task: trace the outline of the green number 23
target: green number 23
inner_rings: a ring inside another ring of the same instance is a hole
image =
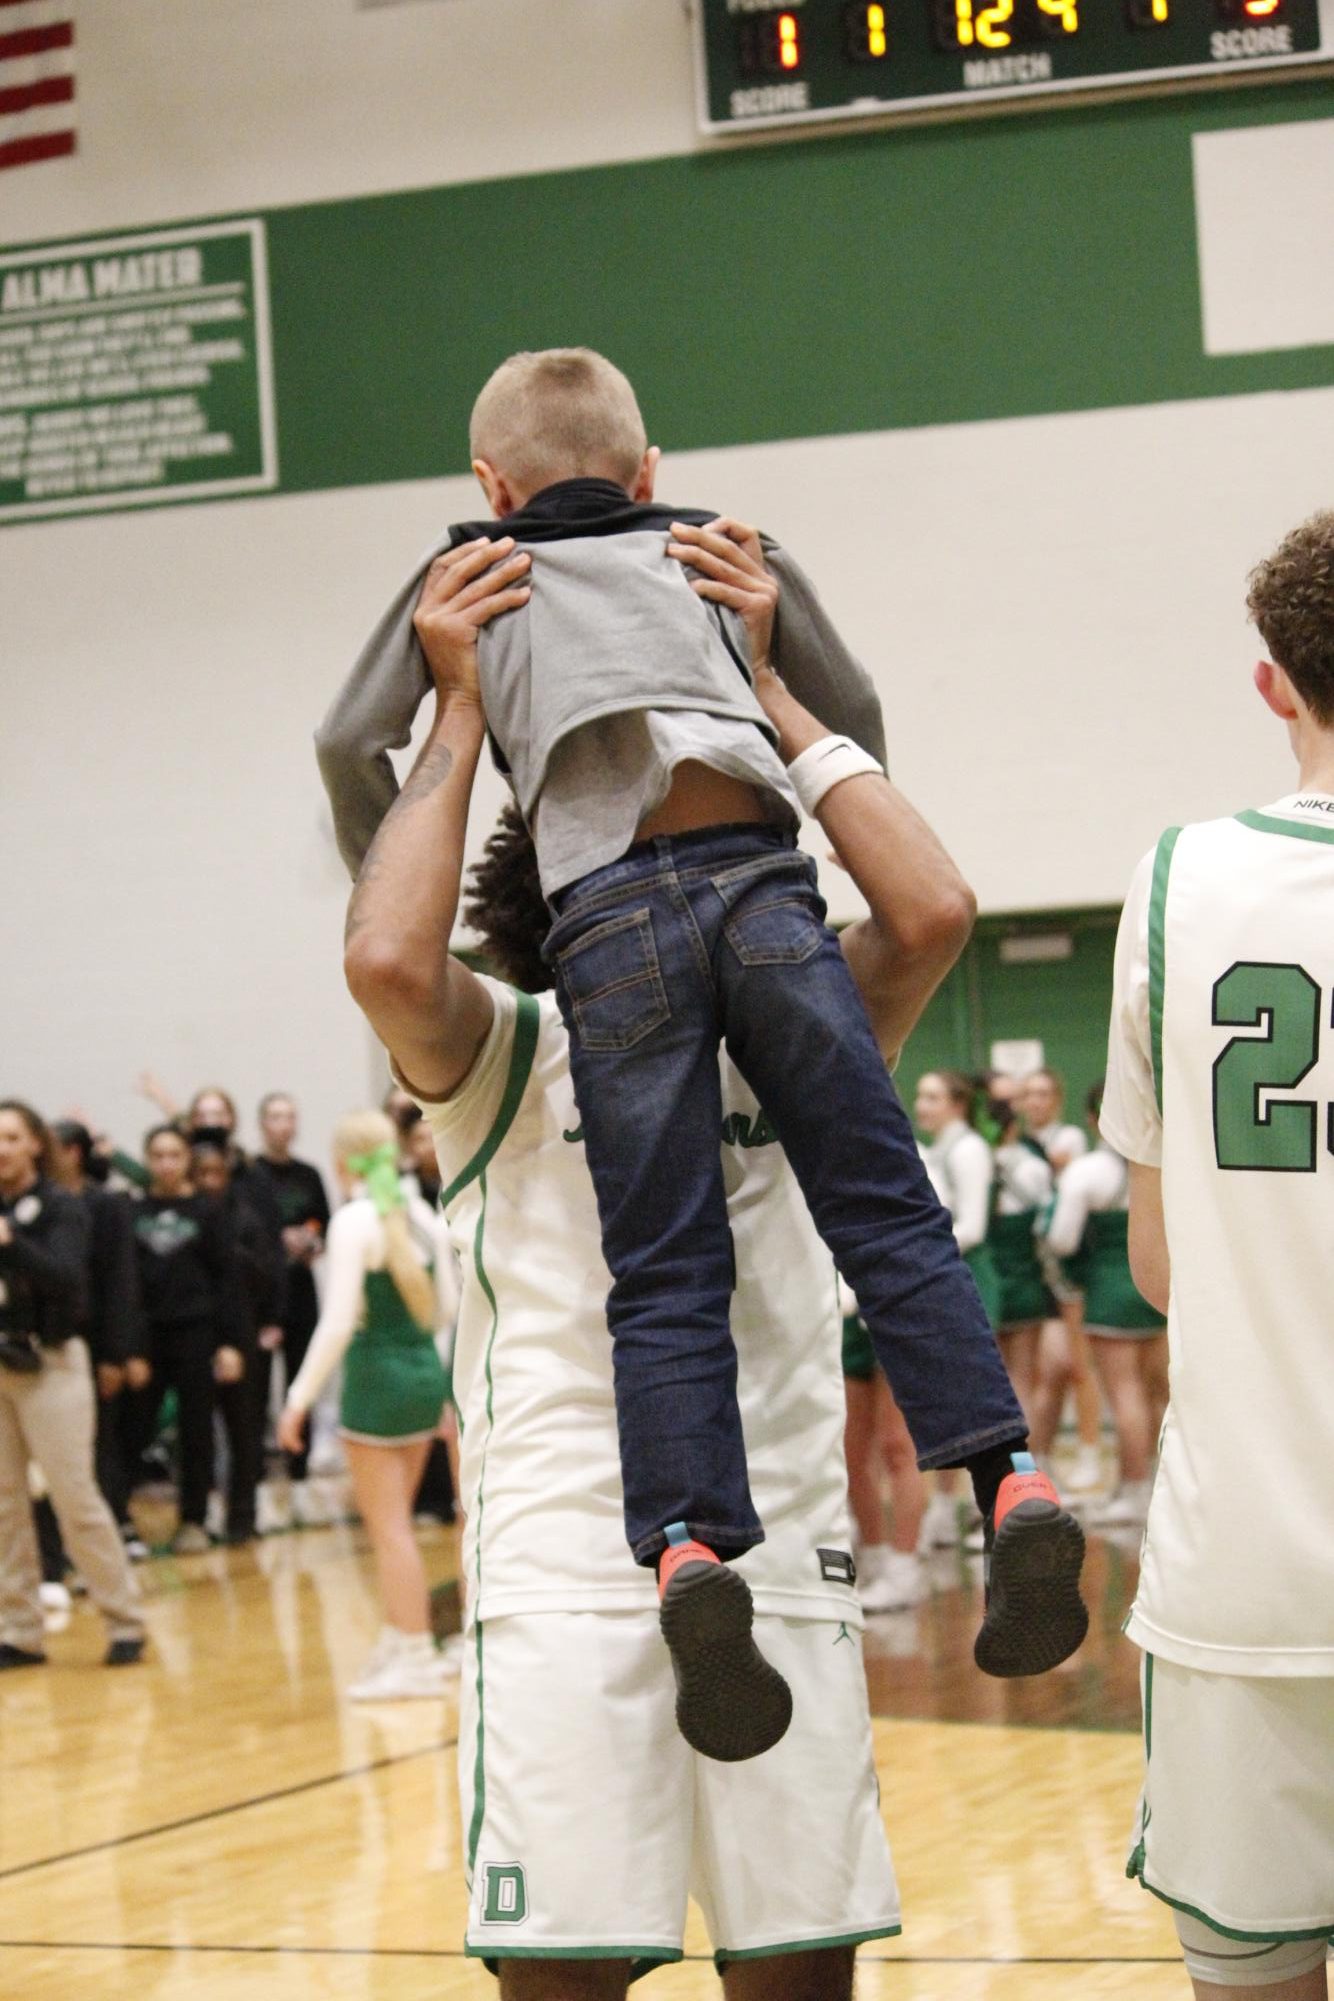
[[[1317,1103],[1313,1100],[1276,1100],[1267,1094],[1298,1086],[1316,1063],[1319,1048],[1321,995],[1318,983],[1298,964],[1239,962],[1219,979],[1213,989],[1213,1024],[1266,1030],[1261,1034],[1232,1037],[1213,1065],[1213,1102],[1216,1158],[1219,1168],[1314,1173],[1317,1159]]]

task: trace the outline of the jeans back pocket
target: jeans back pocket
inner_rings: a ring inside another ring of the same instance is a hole
[[[669,1019],[670,1011],[648,907],[610,917],[555,953],[555,968],[570,1008],[579,1041],[585,1050],[608,1052],[626,1050],[640,1042]]]
[[[818,952],[825,936],[825,905],[816,888],[814,865],[801,853],[792,853],[767,864],[725,872],[713,881],[728,910],[723,933],[742,966],[803,964]]]

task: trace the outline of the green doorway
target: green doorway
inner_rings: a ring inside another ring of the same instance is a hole
[[[970,1074],[992,1067],[997,1044],[1041,1043],[1041,1063],[1062,1073],[1067,1085],[1067,1116],[1082,1124],[1085,1094],[1104,1074],[1118,908],[1097,907],[1083,910],[981,917],[965,952],[932,1001],[906,1047],[895,1078],[910,1113],[917,1079],[929,1069],[954,1068]],[[1014,1068],[1034,1067],[1022,1060]]]

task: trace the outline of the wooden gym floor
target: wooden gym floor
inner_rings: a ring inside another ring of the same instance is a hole
[[[280,1536],[246,1550],[146,1565],[153,1629],[153,1661],[138,1670],[101,1670],[101,1622],[82,1604],[50,1646],[51,1666],[0,1679],[0,2001],[443,2001],[496,1994],[489,1976],[460,1952],[464,1913],[454,1769],[456,1705],[405,1704],[360,1710],[339,1697],[379,1625],[361,1533],[342,1527]],[[1166,1911],[1122,1874],[1138,1781],[1137,1656],[1118,1631],[1136,1571],[1133,1552],[1092,1536],[1085,1583],[1094,1618],[1089,1641],[1067,1668],[1031,1684],[988,1683],[971,1667],[980,1567],[951,1552],[938,1559],[935,1596],[919,1611],[872,1620],[867,1655],[883,1801],[904,1900],[905,1934],[860,1953],[860,2001],[1041,2001],[1072,1995],[1184,2001],[1189,1992]],[[656,1972],[635,1992],[674,2001],[719,1994],[703,1930],[693,1912],[684,1963]],[[453,1540],[444,1529],[425,1540],[433,1577],[453,1575]]]

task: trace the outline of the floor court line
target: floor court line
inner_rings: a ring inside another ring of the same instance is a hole
[[[460,1949],[388,1947],[336,1947],[194,1943],[34,1940],[0,1940],[0,1951],[24,1950],[291,1957],[299,1958],[410,1959],[461,1961],[471,1957]],[[986,1956],[896,1955],[869,1953],[863,1947],[857,1952],[858,1963],[927,1966],[1048,1966],[1179,1965],[1179,1955],[1061,1956]],[[678,1963],[713,1965],[713,1955],[686,1953]]]
[[[21,1878],[35,1872],[188,1829],[365,1776],[456,1748],[457,1739],[451,1739],[399,1753],[244,1799],[60,1853],[0,1869],[0,1882]],[[116,1946],[107,1949],[128,1950],[137,1948]]]

